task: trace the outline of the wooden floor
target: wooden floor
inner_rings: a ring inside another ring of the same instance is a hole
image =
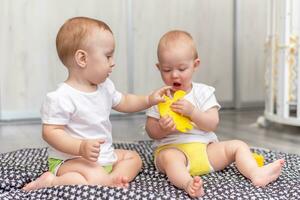
[[[248,143],[250,146],[261,147],[273,150],[291,153],[300,154],[300,128],[298,127],[285,126],[277,124],[272,124],[268,129],[258,127],[256,123],[257,118],[263,113],[263,110],[239,111],[226,110],[220,112],[220,118],[221,118],[218,130],[216,132],[220,140],[240,139]],[[40,121],[36,120],[34,121],[0,122],[0,153],[2,153],[24,148],[42,147],[46,146],[45,142],[41,139],[41,128]],[[150,140],[144,130],[145,116],[139,113],[138,115],[112,116],[111,119],[113,126],[113,135],[114,141],[129,142],[141,140]]]

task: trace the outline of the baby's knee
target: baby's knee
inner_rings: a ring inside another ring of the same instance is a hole
[[[165,164],[172,163],[174,159],[180,159],[182,157],[183,160],[185,160],[185,156],[183,155],[184,154],[175,149],[165,149],[161,151],[160,151],[158,155],[158,158],[160,162]]]
[[[141,161],[141,158],[139,154],[135,151],[129,151],[129,155],[134,159]]]
[[[125,159],[132,159],[137,165],[141,167],[142,165],[142,160],[140,156],[136,151],[128,150],[125,156]]]
[[[232,140],[230,146],[234,147],[235,149],[242,148],[250,148],[248,146],[244,141],[240,140]]]

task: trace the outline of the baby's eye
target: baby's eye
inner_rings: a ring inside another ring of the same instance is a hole
[[[172,70],[168,69],[164,69],[161,71],[166,72],[170,72]]]
[[[180,68],[179,71],[184,71],[188,68]]]

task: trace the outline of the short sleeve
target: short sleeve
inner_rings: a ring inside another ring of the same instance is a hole
[[[204,87],[200,89],[200,90],[197,94],[198,98],[197,96],[198,104],[199,106],[202,111],[206,111],[210,109],[210,108],[217,107],[218,111],[221,107],[219,103],[218,103],[216,98],[214,94],[215,90],[213,87],[208,86],[204,86]]]
[[[110,95],[111,95],[112,101],[112,107],[114,107],[118,105],[121,101],[122,97],[122,93],[116,90],[116,89],[113,82],[109,79],[106,80],[106,85]]]
[[[217,101],[215,96],[213,93],[212,95],[208,97],[208,98],[204,103],[201,109],[204,111],[206,111],[210,109],[211,108],[215,107],[219,110],[221,107]]]
[[[159,114],[157,105],[155,106],[153,106],[148,109],[147,108],[146,115],[146,116],[151,117],[158,119],[160,119],[160,114]]]
[[[67,99],[54,93],[48,93],[42,105],[41,110],[41,114],[42,122],[45,124],[66,125],[69,121],[71,117],[73,108],[72,109],[72,104]]]

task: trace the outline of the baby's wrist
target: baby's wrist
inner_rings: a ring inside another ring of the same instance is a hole
[[[81,156],[83,156],[84,148],[84,140],[81,140],[80,142],[78,155]]]
[[[151,101],[151,97],[150,96],[152,95],[148,95],[147,97],[146,95],[146,105],[149,107],[153,106],[152,105]]]
[[[196,109],[195,105],[191,111],[190,111],[188,116],[191,118],[192,118],[196,110]]]
[[[174,132],[174,130],[169,128],[167,128],[160,126],[161,132],[164,137]]]

